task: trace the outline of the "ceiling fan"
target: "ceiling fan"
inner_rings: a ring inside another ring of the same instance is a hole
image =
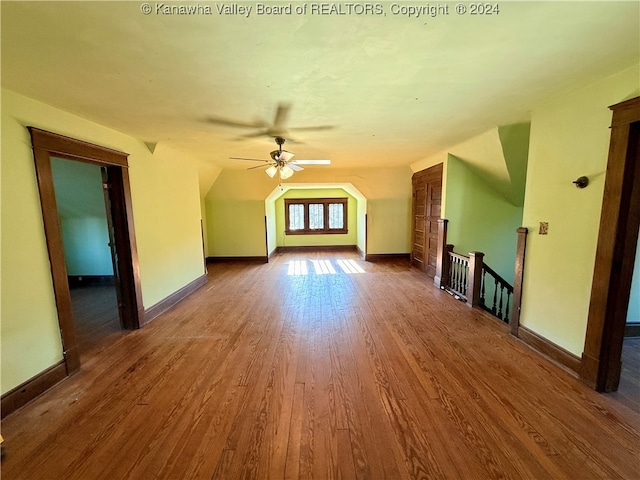
[[[323,159],[313,160],[292,160],[294,154],[281,148],[286,141],[284,137],[277,136],[275,139],[278,149],[270,152],[271,160],[267,160],[241,157],[230,157],[230,159],[239,160],[264,162],[266,165],[258,165],[253,167],[249,167],[248,170],[260,168],[266,168],[265,173],[272,178],[278,173],[280,180],[285,180],[291,177],[294,172],[304,170],[300,165],[329,165],[332,161]]]
[[[335,127],[327,125],[321,126],[299,127],[286,127],[287,119],[292,105],[282,102],[277,105],[277,109],[274,118],[272,122],[265,121],[264,119],[257,119],[251,122],[244,122],[226,119],[218,117],[209,117],[205,119],[208,123],[225,126],[243,128],[251,128],[256,130],[241,136],[240,138],[250,138],[263,136],[287,138],[291,141],[296,141],[292,139],[291,132],[328,130]]]

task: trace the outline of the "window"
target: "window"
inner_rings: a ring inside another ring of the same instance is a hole
[[[285,222],[286,226],[285,230],[286,234],[344,234],[348,233],[347,226],[347,198],[331,198],[327,199],[285,199]]]

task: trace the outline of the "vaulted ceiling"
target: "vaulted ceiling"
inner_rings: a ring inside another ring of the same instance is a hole
[[[437,16],[401,14],[398,7],[414,3],[384,1],[376,5],[380,15],[359,14],[335,3],[332,11],[312,13],[307,1],[307,15],[295,14],[295,7],[306,3],[293,1],[293,12],[276,15],[259,14],[256,2],[232,3],[150,2],[151,14],[143,14],[143,2],[25,2],[3,1],[2,7],[2,86],[153,144],[166,145],[190,158],[222,167],[245,168],[247,163],[229,161],[230,156],[266,158],[276,144],[266,137],[237,139],[254,130],[228,127],[206,122],[209,116],[250,123],[259,117],[271,122],[279,102],[290,102],[289,126],[334,125],[333,129],[297,134],[301,143],[287,146],[301,158],[331,158],[334,168],[409,165],[445,147],[492,128],[527,121],[532,107],[557,95],[637,63],[640,57],[640,1],[537,2],[503,1],[491,15],[471,15],[468,2],[466,14],[457,14],[454,3],[442,2]],[[167,14],[163,6],[195,5],[196,14]],[[251,13],[225,14],[219,7],[252,6]]]

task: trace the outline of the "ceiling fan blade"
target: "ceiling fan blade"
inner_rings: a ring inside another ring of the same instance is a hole
[[[279,103],[277,109],[274,120],[273,127],[282,127],[286,122],[289,112],[291,105],[287,103]]]
[[[240,136],[235,138],[235,140],[243,140],[249,138],[254,138],[266,135],[268,133],[264,130],[259,130],[257,131],[241,135]]]
[[[209,117],[205,118],[206,122],[213,124],[225,126],[243,128],[264,128],[264,122],[259,121],[255,121],[250,123],[246,122],[242,122],[216,117]]]
[[[297,165],[293,163],[289,163],[287,164],[292,170],[296,171],[300,171],[304,170],[304,168]]]
[[[289,128],[289,130],[294,131],[317,131],[334,129],[336,127],[334,126],[329,125],[323,125],[325,126],[320,126],[298,127],[293,127]]]
[[[238,157],[228,157],[231,159],[238,160],[253,161],[257,161],[261,162],[270,163],[270,161],[269,160],[259,159],[250,158]]]
[[[300,165],[329,165],[331,164],[331,160],[325,159],[302,159],[298,160],[293,160],[292,163]]]
[[[286,162],[289,162],[294,156],[294,154],[290,152],[284,150],[280,152],[279,156],[279,160]]]
[[[265,168],[269,167],[268,163],[267,165],[259,165],[247,168],[247,170],[250,170],[260,168]]]

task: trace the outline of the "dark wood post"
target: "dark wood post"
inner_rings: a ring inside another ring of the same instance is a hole
[[[521,227],[516,230],[518,235],[514,279],[514,288],[513,309],[510,321],[510,333],[517,337],[518,333],[522,294],[525,259],[526,243],[526,238],[528,233],[528,229],[524,227]]]
[[[434,284],[438,289],[448,284],[449,255],[446,248],[447,244],[447,229],[448,219],[438,219],[438,236],[437,255],[436,272],[434,278]]]
[[[467,304],[472,307],[478,306],[480,303],[480,292],[482,277],[483,261],[484,253],[480,252],[469,252],[469,271],[466,296],[467,298]]]

